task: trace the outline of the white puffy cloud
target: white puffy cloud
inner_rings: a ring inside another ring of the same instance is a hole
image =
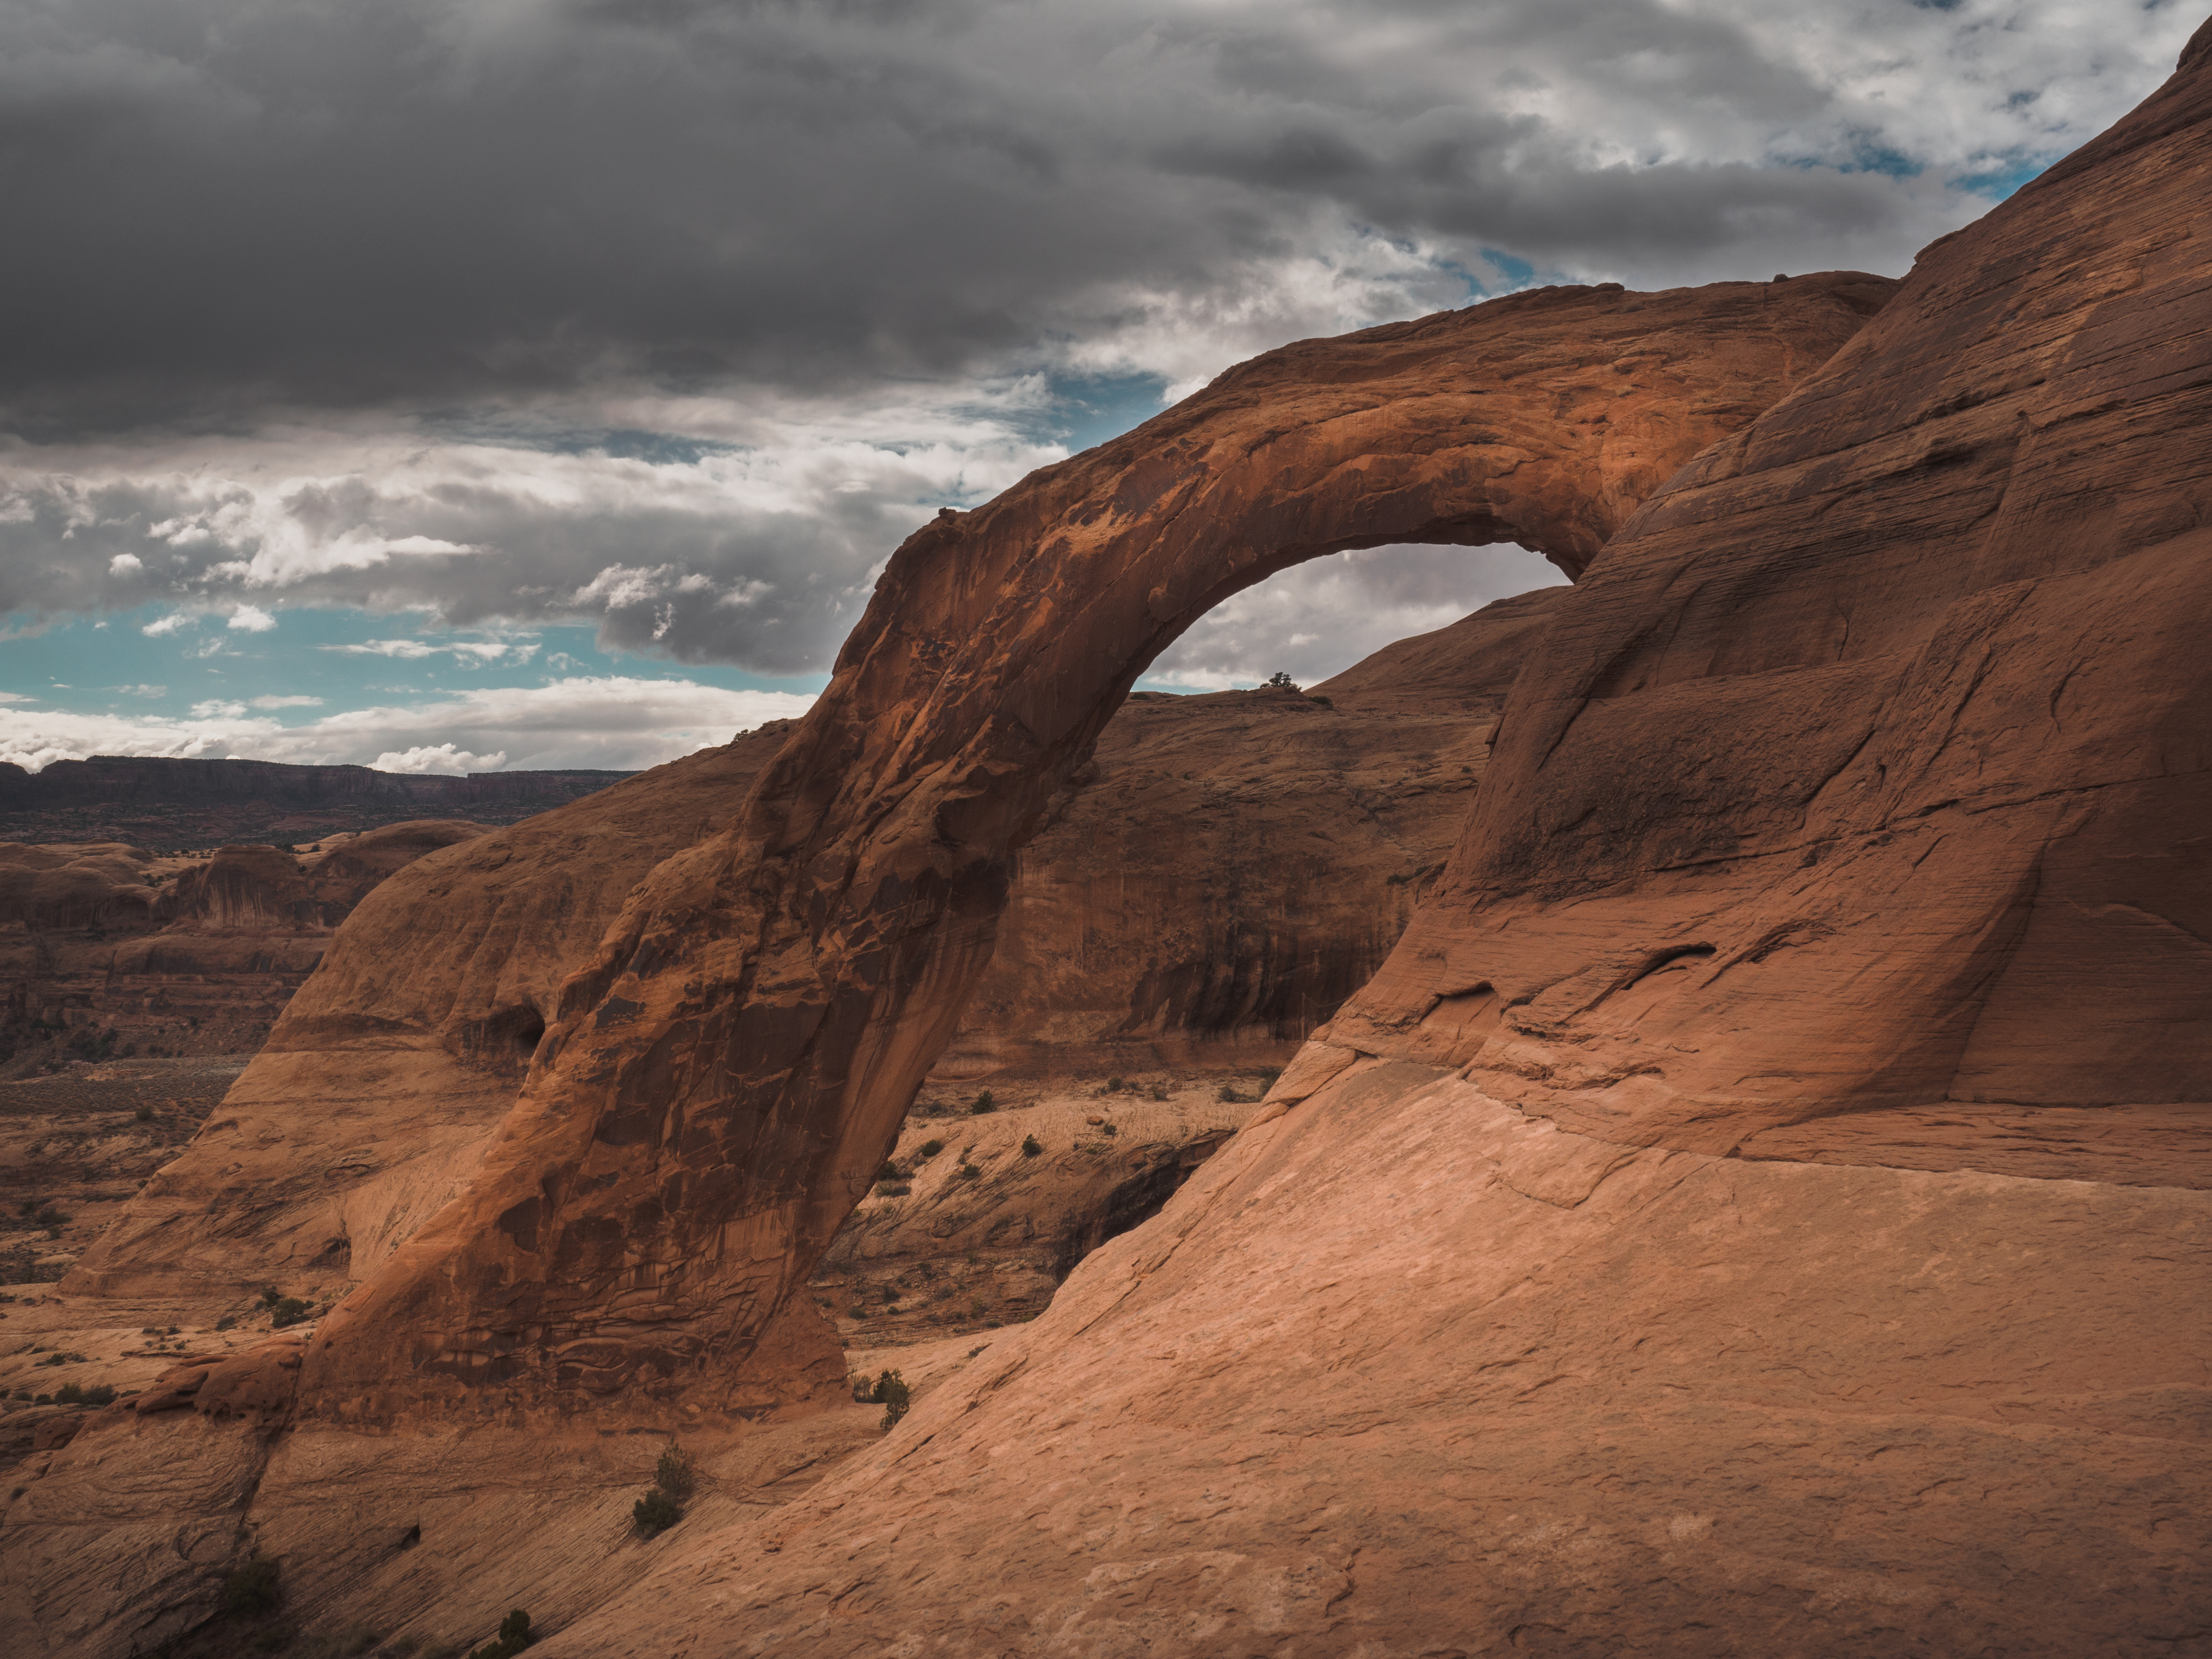
[[[506,765],[505,751],[497,751],[487,756],[475,755],[448,742],[432,746],[417,745],[404,751],[386,751],[368,764],[376,770],[418,775],[465,775],[471,772],[500,770]]]
[[[273,630],[276,626],[276,619],[264,610],[252,605],[240,605],[233,611],[227,620],[227,626],[230,630],[253,633],[261,633]]]
[[[123,552],[113,555],[109,562],[109,571],[112,575],[121,577],[137,574],[143,569],[143,562],[136,554]]]
[[[813,699],[792,693],[726,690],[683,679],[600,676],[571,678],[537,687],[485,687],[417,703],[349,709],[290,727],[234,700],[211,699],[194,706],[189,718],[68,712],[13,706],[0,708],[0,758],[35,771],[54,760],[99,754],[248,757],[305,763],[393,764],[392,769],[441,769],[447,760],[523,770],[577,767],[631,770],[661,763],[769,720],[802,714]]]

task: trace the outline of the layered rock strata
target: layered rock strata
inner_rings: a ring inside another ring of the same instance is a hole
[[[511,1105],[562,976],[591,950],[630,888],[662,858],[705,835],[728,813],[786,733],[778,725],[634,778],[509,829],[477,833],[392,869],[365,895],[337,936],[319,942],[328,955],[191,1146],[147,1187],[64,1287],[72,1292],[169,1297],[184,1310],[210,1318],[266,1282],[337,1292],[374,1271],[425,1217],[466,1184],[487,1137]],[[316,872],[321,885],[368,884],[404,827],[333,846]],[[213,881],[180,896],[185,907],[216,901]]]
[[[5,999],[0,1046],[40,1066],[112,1055],[121,1046],[173,1055],[252,1052],[329,946],[333,931],[377,884],[417,857],[483,833],[484,826],[457,819],[405,822],[301,848],[236,844],[192,854],[158,855],[126,843],[0,844],[0,992]]]
[[[1518,539],[1578,571],[1638,500],[1711,439],[1736,428],[1830,356],[1890,295],[1881,278],[1837,275],[1656,295],[1553,290],[1267,355],[1127,437],[1041,473],[974,514],[946,514],[895,556],[828,690],[762,777],[733,827],[656,866],[560,1001],[519,1101],[468,1185],[325,1323],[302,1371],[301,1411],[313,1420],[373,1424],[420,1413],[586,1410],[650,1421],[675,1406],[713,1407],[869,1183],[992,953],[1015,848],[1031,837],[1139,672],[1183,629],[1225,596],[1297,561],[1350,546]]]

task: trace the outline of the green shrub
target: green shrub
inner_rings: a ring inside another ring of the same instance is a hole
[[[1025,1137],[1021,1147],[1024,1157],[1034,1158],[1042,1154],[1044,1150],[1042,1145],[1032,1135]]]
[[[636,1529],[644,1538],[651,1539],[683,1520],[683,1510],[674,1499],[655,1486],[635,1503],[633,1512]]]
[[[994,1095],[987,1089],[976,1096],[970,1107],[971,1115],[983,1115],[992,1113],[997,1109]]]
[[[1218,1100],[1224,1103],[1239,1103],[1243,1102],[1244,1097],[1238,1093],[1232,1083],[1224,1082],[1219,1087],[1218,1093]]]
[[[881,1374],[872,1392],[872,1401],[884,1406],[885,1411],[881,1427],[888,1432],[908,1413],[911,1403],[911,1389],[897,1370],[886,1370]]]
[[[244,1564],[225,1577],[219,1593],[218,1607],[225,1614],[260,1614],[276,1610],[282,1600],[277,1560],[256,1553]]]
[[[142,1104],[137,1109],[134,1115],[137,1121],[143,1123],[154,1121],[155,1115],[152,1107],[149,1105]]]
[[[1118,1135],[1118,1126],[1110,1121],[1103,1123],[1100,1127],[1102,1134],[1109,1138]]]
[[[918,1156],[924,1159],[932,1158],[940,1153],[945,1148],[945,1143],[942,1139],[933,1139],[924,1142],[918,1150]]]
[[[662,1453],[656,1465],[655,1476],[656,1487],[680,1503],[693,1495],[696,1483],[696,1468],[690,1456],[672,1443]]]
[[[525,1610],[514,1609],[501,1620],[496,1640],[472,1651],[468,1659],[510,1659],[532,1645],[536,1639],[530,1629],[530,1617]]]
[[[271,1309],[271,1324],[273,1329],[282,1329],[299,1322],[307,1317],[310,1310],[309,1304],[300,1298],[286,1297],[277,1301]]]
[[[283,1297],[282,1292],[274,1285],[265,1286],[260,1294],[260,1299],[264,1306],[273,1308]]]
[[[902,1179],[903,1176],[896,1163],[887,1159],[880,1166],[876,1178],[880,1182],[892,1182]]]
[[[1108,1093],[1118,1093],[1125,1087],[1123,1079],[1117,1076],[1109,1078],[1105,1087]]]
[[[637,1528],[645,1538],[654,1537],[684,1518],[683,1502],[692,1495],[696,1485],[696,1468],[690,1457],[672,1443],[662,1452],[655,1468],[654,1486],[634,1505],[633,1516]],[[520,1651],[519,1647],[506,1651]]]

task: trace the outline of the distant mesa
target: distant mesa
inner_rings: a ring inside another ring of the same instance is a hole
[[[487,824],[514,822],[606,787],[630,774],[609,770],[510,771],[456,776],[393,774],[356,765],[297,765],[266,761],[96,756],[83,761],[56,761],[34,775],[10,763],[0,763],[0,839],[32,842],[125,842],[157,850],[262,840],[295,842],[338,830],[359,831],[426,817],[464,817]]]

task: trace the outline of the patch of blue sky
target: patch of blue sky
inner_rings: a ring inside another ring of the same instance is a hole
[[[1509,293],[1536,283],[1536,267],[1529,261],[1498,249],[1485,247],[1480,250],[1482,258],[1504,279],[1504,286],[1495,289],[1495,293]],[[1492,292],[1470,278],[1470,284],[1477,296],[1490,297]]]
[[[1984,167],[1955,177],[1952,181],[1957,187],[1996,202],[2004,200],[2043,173],[2058,159],[2053,155],[2033,159],[2005,158],[1994,161]]]
[[[40,626],[29,617],[0,617],[0,690],[26,704],[70,713],[191,718],[202,705],[242,704],[246,711],[292,726],[351,708],[399,706],[490,686],[535,686],[579,677],[678,680],[727,690],[817,693],[828,683],[826,674],[769,678],[715,664],[682,664],[600,648],[588,624],[507,629],[454,629],[421,625],[418,617],[340,608],[271,608],[264,613],[274,625],[256,630],[232,628],[223,614],[212,612],[169,623],[170,607],[154,605],[105,617],[69,617]]]
[[[1164,375],[1143,372],[1114,374],[1081,375],[1058,374],[1048,374],[1044,397],[1013,422],[1023,435],[1036,441],[1063,443],[1073,455],[1118,438],[1164,410],[1168,381]]]

